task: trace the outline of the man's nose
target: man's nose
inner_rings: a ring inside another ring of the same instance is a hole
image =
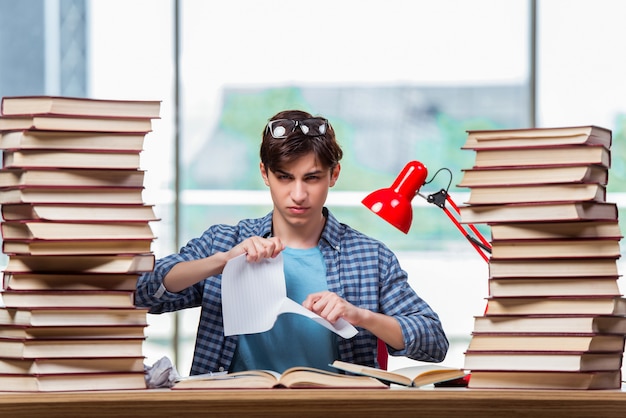
[[[307,194],[306,185],[304,182],[300,181],[295,181],[291,192],[291,196],[294,201],[299,202],[303,201],[306,197]]]

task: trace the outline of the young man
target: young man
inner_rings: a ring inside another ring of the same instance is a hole
[[[197,238],[191,240],[177,253],[158,260],[154,272],[143,275],[137,283],[136,305],[150,308],[150,313],[160,313],[201,306],[201,313],[191,374],[252,369],[269,369],[281,372],[292,366],[307,366],[333,370],[328,365],[337,359],[377,367],[377,340],[384,340],[391,355],[404,356],[420,361],[441,362],[448,351],[448,342],[437,315],[412,289],[394,254],[383,244],[339,222],[324,206],[329,190],[338,181],[342,151],[336,140],[334,131],[326,119],[302,111],[290,110],[281,112],[271,118],[264,131],[260,152],[260,173],[271,194],[274,210],[263,218],[242,220],[236,226],[214,225]],[[281,314],[272,329],[263,333],[224,337],[221,311],[221,274],[227,261],[244,253],[249,263],[276,256],[282,252],[288,297],[333,323],[341,317],[356,327],[360,333],[351,339],[343,339],[310,319],[294,314]]]

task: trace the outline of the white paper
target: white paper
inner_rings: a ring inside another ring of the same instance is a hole
[[[283,313],[296,313],[309,318],[346,339],[353,337],[357,334],[356,328],[342,318],[333,324],[287,297],[282,255],[269,259],[265,259],[255,263],[248,263],[244,254],[228,261],[222,273],[222,307],[224,330],[225,336],[257,333],[266,331],[272,328],[278,316]]]

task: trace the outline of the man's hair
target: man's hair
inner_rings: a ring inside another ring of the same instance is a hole
[[[313,152],[317,161],[325,168],[333,169],[337,166],[343,155],[342,149],[337,142],[335,137],[335,133],[329,122],[326,132],[322,135],[314,136],[308,136],[303,134],[301,130],[297,128],[285,138],[279,139],[273,138],[267,127],[264,127],[260,152],[261,161],[264,165],[266,170],[270,170],[274,172],[286,164],[291,162],[298,158]],[[271,118],[269,122],[279,119],[287,119],[299,121],[315,117],[306,112],[298,110],[286,110],[278,113]]]

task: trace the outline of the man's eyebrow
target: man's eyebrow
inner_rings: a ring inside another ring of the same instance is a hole
[[[324,172],[326,170],[318,169],[305,174],[306,176],[317,175],[318,175]]]
[[[292,176],[292,174],[285,171],[281,169],[276,169],[272,171],[275,172],[273,173],[279,175],[277,174],[283,175]]]
[[[281,169],[278,169],[274,170],[274,173],[277,174],[294,177],[293,176],[293,174]],[[306,176],[319,175],[319,174],[324,172],[326,170],[320,169],[303,174]]]

